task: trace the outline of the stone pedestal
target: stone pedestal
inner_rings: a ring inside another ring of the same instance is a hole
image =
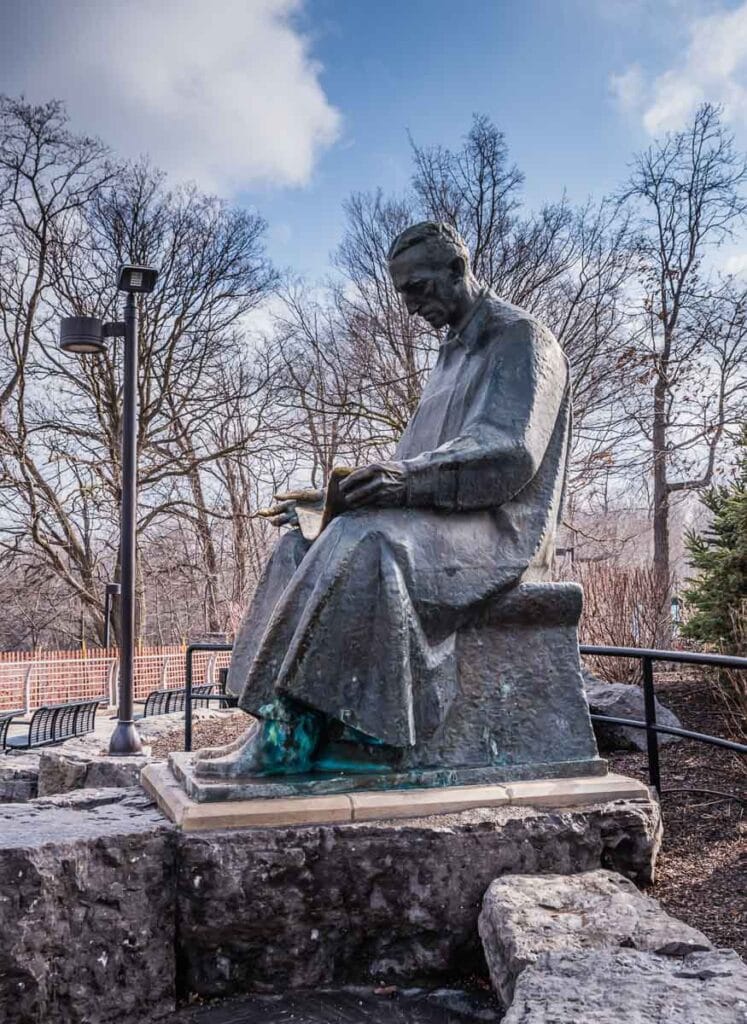
[[[659,807],[651,798],[555,809],[508,805],[419,818],[342,824],[272,827],[177,834],[178,961],[185,990],[207,996],[386,983],[440,987],[486,971],[476,926],[483,897],[492,880],[504,874],[571,874],[605,866],[643,882],[651,880],[660,837]]]
[[[172,755],[170,765],[156,764],[146,766],[141,775],[141,782],[170,820],[184,831],[255,828],[264,826],[311,825],[423,817],[477,808],[500,807],[509,805],[559,808],[570,806],[578,807],[624,799],[649,799],[648,788],[638,780],[614,774],[575,778],[553,778],[497,784],[444,786],[440,788],[365,790],[355,789],[322,791],[321,795],[298,796],[298,783],[294,781],[284,786],[282,779],[266,781],[268,794],[265,798],[227,799],[226,784],[215,785],[221,796],[215,799],[193,798],[190,794],[191,775],[179,769],[190,762],[184,755]],[[240,796],[243,788],[239,784],[235,786]]]

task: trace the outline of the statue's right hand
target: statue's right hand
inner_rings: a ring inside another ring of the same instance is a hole
[[[314,505],[323,503],[325,495],[324,491],[305,489],[306,490],[278,493],[274,495],[276,504],[266,509],[258,510],[257,515],[268,519],[272,525],[278,528],[287,525],[297,527],[299,523],[296,508],[298,504]]]
[[[296,501],[292,499],[286,499],[279,502],[263,512],[273,526],[279,528],[286,525],[293,526],[298,526],[298,518],[296,510]],[[276,498],[281,497],[276,494]]]

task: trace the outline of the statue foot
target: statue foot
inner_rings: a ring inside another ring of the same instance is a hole
[[[309,771],[315,753],[319,745],[325,722],[324,716],[281,697],[260,709],[260,722],[248,730],[238,740],[224,748],[199,752],[194,765],[195,775],[202,778],[229,780],[245,776],[303,773]]]
[[[219,746],[203,748],[197,751],[197,757],[198,761],[215,759],[231,754],[241,748],[254,732],[257,727],[256,721],[252,721],[252,724],[231,743]]]
[[[200,777],[227,780],[246,775],[255,775],[260,773],[262,765],[261,730],[252,727],[234,742],[223,748],[218,747],[199,752],[194,767],[195,774]]]

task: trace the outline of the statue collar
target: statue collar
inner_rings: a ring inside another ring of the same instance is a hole
[[[459,343],[469,348],[473,340],[474,330],[470,329],[473,325],[476,316],[481,310],[485,299],[489,293],[489,288],[483,288],[461,320],[455,327],[449,329],[444,343]]]

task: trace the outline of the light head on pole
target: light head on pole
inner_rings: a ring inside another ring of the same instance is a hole
[[[59,347],[63,352],[78,354],[101,354],[106,350],[104,326],[99,318],[91,317],[68,317],[62,319],[60,323],[60,330]]]
[[[155,286],[158,276],[158,271],[154,268],[130,265],[125,265],[120,268],[117,287],[119,291],[145,293],[151,292]]]

